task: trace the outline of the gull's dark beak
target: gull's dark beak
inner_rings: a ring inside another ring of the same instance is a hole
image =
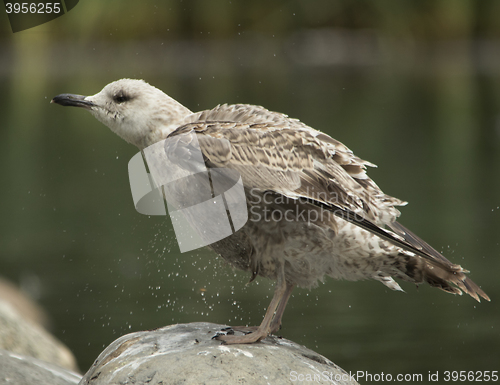
[[[64,106],[69,106],[82,107],[88,109],[92,108],[95,104],[89,101],[85,100],[85,96],[81,95],[69,94],[61,94],[54,97],[51,101],[51,103],[55,103]]]

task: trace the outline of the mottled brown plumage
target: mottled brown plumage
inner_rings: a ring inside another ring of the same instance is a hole
[[[74,105],[86,108],[121,137],[142,149],[165,138],[183,138],[195,134],[201,148],[206,166],[210,168],[228,168],[238,171],[242,178],[246,193],[249,221],[235,234],[209,246],[233,266],[251,273],[252,278],[258,275],[277,280],[276,291],[261,325],[245,336],[221,335],[217,338],[230,343],[248,343],[257,341],[278,330],[286,304],[294,286],[313,287],[326,276],[350,280],[375,279],[392,289],[402,290],[393,277],[417,284],[425,282],[450,293],[459,294],[466,293],[479,301],[479,297],[490,299],[467,275],[467,271],[449,261],[429,245],[396,221],[400,213],[396,207],[407,203],[384,194],[366,174],[366,167],[374,165],[355,156],[345,145],[297,120],[261,107],[243,104],[218,106],[211,110],[193,113],[155,88],[141,81],[122,79],[107,86],[98,94],[87,98],[67,94],[56,97],[53,101],[63,105]]]

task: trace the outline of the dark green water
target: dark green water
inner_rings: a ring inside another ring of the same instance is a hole
[[[86,370],[104,347],[124,333],[183,322],[204,321],[234,324],[259,324],[272,295],[272,283],[262,279],[246,286],[249,277],[229,268],[206,249],[180,255],[168,217],[145,217],[134,210],[127,174],[128,160],[137,152],[84,111],[48,104],[52,97],[60,93],[94,94],[110,81],[123,77],[143,78],[194,110],[206,109],[221,103],[253,103],[294,116],[344,142],[359,156],[380,166],[368,172],[386,193],[409,201],[400,221],[450,258],[470,270],[471,276],[493,299],[479,304],[468,296],[456,297],[425,286],[402,285],[406,293],[393,292],[376,282],[339,282],[328,279],[314,290],[296,289],[285,314],[282,335],[324,355],[350,372],[422,374],[426,384],[428,373],[467,370],[499,370],[500,323],[500,287],[498,283],[500,215],[500,71],[478,67],[467,53],[445,62],[415,56],[403,62],[386,57],[372,65],[302,65],[292,60],[294,48],[268,41],[262,50],[254,47],[247,58],[214,44],[181,57],[171,54],[180,43],[153,41],[111,48],[113,53],[130,59],[122,61],[109,56],[110,45],[104,43],[77,47],[54,45],[44,36],[20,36],[3,48],[9,60],[0,76],[0,163],[2,215],[0,221],[0,271],[10,279],[30,285],[54,320],[54,333],[75,352],[82,370]]]

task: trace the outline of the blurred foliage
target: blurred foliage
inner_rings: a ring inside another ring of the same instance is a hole
[[[107,0],[104,8],[100,2],[82,1],[66,16],[47,24],[47,28],[59,34],[59,39],[72,39],[76,37],[87,40],[107,38],[113,40],[144,39],[160,36],[172,39],[200,39],[225,38],[246,33],[271,34],[279,37],[300,29],[330,28],[352,30],[378,30],[381,34],[426,41],[436,39],[498,38],[500,34],[500,24],[497,17],[500,12],[500,2],[493,0],[351,0],[301,0],[283,1],[256,0],[249,2],[238,0],[175,0],[163,1]],[[6,34],[10,32],[8,23],[3,22],[0,31]],[[2,18],[7,18],[4,12]]]

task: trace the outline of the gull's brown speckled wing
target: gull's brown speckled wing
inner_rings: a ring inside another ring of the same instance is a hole
[[[355,156],[346,146],[327,135],[311,128],[299,121],[258,106],[240,104],[219,106],[211,110],[199,112],[186,119],[186,124],[178,128],[170,136],[178,135],[193,130],[199,134],[200,145],[213,165],[217,167],[237,167],[249,187],[271,190],[293,197],[307,197],[326,203],[332,203],[351,210],[380,225],[393,222],[400,213],[394,206],[407,204],[401,200],[385,195],[367,175],[365,171],[366,167],[374,165]]]
[[[423,268],[427,269],[427,282],[446,291],[461,294],[460,289],[442,284],[441,280],[451,282],[479,301],[478,295],[488,300],[488,296],[473,282],[464,275],[465,271],[459,265],[453,264],[425,242],[395,221],[400,213],[395,207],[406,203],[387,195],[366,175],[366,166],[374,165],[355,156],[346,146],[327,135],[311,128],[297,120],[289,118],[285,115],[269,111],[260,106],[241,105],[220,105],[212,110],[199,112],[188,117],[178,129],[171,133],[169,137],[196,132],[201,149],[210,167],[225,167],[237,170],[241,175],[246,188],[274,192],[295,199],[308,199],[311,203],[333,211],[337,215],[407,251],[418,255],[426,261]],[[385,226],[389,227],[394,231],[386,230]]]

